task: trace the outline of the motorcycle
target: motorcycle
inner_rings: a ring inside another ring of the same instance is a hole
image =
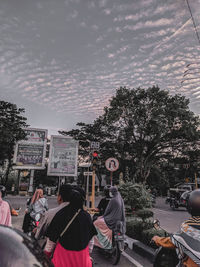
[[[179,262],[179,258],[178,257],[175,249],[167,248],[165,248],[161,246],[159,247],[158,247],[155,254],[153,263],[153,267],[164,267],[168,266],[172,267],[176,267]],[[166,238],[168,235],[168,234],[164,229],[160,227],[160,223],[159,220],[154,220],[154,228],[157,229],[162,229],[164,232]],[[151,241],[151,244],[154,246],[152,247],[157,247],[154,241]]]
[[[39,219],[37,219],[35,220],[31,218],[30,221],[30,225],[29,223],[27,235],[33,237],[34,237],[35,233],[34,234],[34,229],[36,229],[39,224]]]
[[[125,237],[123,233],[122,232],[122,222],[118,221],[120,222],[117,222],[116,229],[113,231],[112,236],[112,248],[110,249],[106,249],[100,248],[98,247],[99,250],[110,260],[113,265],[117,265],[119,263],[121,255],[122,252],[126,249],[127,245],[125,242]]]

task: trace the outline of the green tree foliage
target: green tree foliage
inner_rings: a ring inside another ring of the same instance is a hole
[[[101,149],[102,161],[111,156],[119,158],[121,171],[125,172],[127,165],[129,169],[129,175],[134,181],[139,182],[146,183],[148,177],[153,167],[160,164],[161,162],[170,160],[183,151],[191,150],[196,146],[200,136],[200,132],[198,128],[200,124],[199,118],[189,109],[189,100],[182,96],[177,94],[173,96],[167,91],[162,90],[156,85],[145,90],[141,88],[133,89],[129,89],[125,87],[121,87],[116,91],[116,95],[111,99],[108,107],[105,107],[103,115],[96,119],[93,124],[79,124],[80,129],[73,130],[69,132],[63,132],[78,139],[93,140],[101,141]]]
[[[125,204],[131,207],[131,209],[136,211],[141,209],[150,208],[151,208],[152,204],[152,199],[150,194],[146,188],[146,186],[142,184],[138,184],[131,182],[126,182],[119,187],[119,190],[124,200]]]
[[[27,120],[22,114],[24,113],[24,109],[20,108],[19,108],[14,104],[8,102],[2,101],[0,101],[0,152],[1,150],[0,157],[0,165],[3,165],[6,159],[8,161],[7,168],[3,178],[2,176],[2,183],[6,184],[7,179],[9,170],[12,164],[12,160],[14,151],[14,147],[17,141],[24,139],[26,136],[24,129],[26,126],[27,128],[26,120]]]

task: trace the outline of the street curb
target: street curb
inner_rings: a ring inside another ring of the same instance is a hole
[[[153,261],[155,256],[155,252],[156,250],[148,246],[137,240],[131,238],[127,236],[125,236],[126,240],[127,243],[129,248],[134,251],[138,254],[149,259],[152,263]]]

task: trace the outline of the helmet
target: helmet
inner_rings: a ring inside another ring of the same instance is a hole
[[[200,216],[200,189],[195,189],[197,190],[192,191],[190,194],[187,207],[189,213],[193,216]]]
[[[3,198],[6,194],[6,187],[2,185],[0,185],[0,191],[2,195]]]
[[[37,241],[30,238],[26,235],[21,232],[21,231],[0,225],[0,266],[9,267],[7,266],[18,267],[31,267],[35,266],[42,267],[48,267],[53,266],[48,259],[47,259],[39,245],[38,246]]]
[[[109,197],[109,193],[111,186],[112,185],[106,185],[104,188],[104,193],[106,197]]]

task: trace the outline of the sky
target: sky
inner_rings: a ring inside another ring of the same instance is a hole
[[[48,129],[49,134],[57,134],[57,130],[70,130],[75,127],[77,122],[91,123],[102,113],[104,108],[120,86],[147,88],[156,84],[162,89],[169,90],[170,94],[180,93],[190,99],[190,109],[200,116],[200,47],[192,22],[186,0],[30,0],[0,0],[0,99],[14,103],[19,107],[25,108],[28,124],[32,127]],[[199,33],[200,35],[200,0],[189,0],[190,7]]]

